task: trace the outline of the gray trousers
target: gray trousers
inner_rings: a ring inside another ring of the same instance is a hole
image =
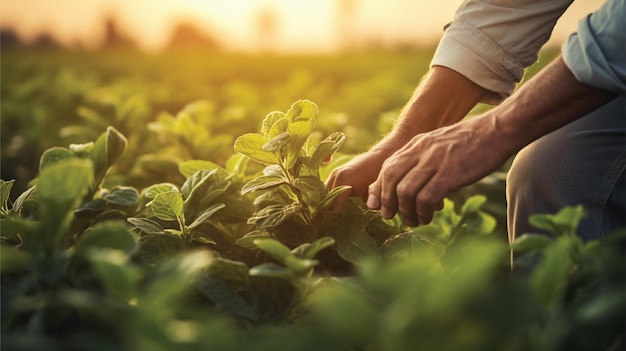
[[[507,176],[507,211],[509,239],[511,241],[525,233],[541,233],[541,231],[530,226],[527,218],[532,214],[541,213],[554,214],[564,207],[571,205],[583,205],[587,215],[580,223],[578,233],[585,241],[605,236],[615,230],[626,227],[626,180],[625,176],[626,154],[626,96],[619,96],[591,113],[533,142],[518,153]]]

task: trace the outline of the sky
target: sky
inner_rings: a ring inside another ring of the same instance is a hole
[[[105,16],[114,16],[121,29],[129,34],[145,51],[157,51],[169,41],[173,24],[181,20],[193,22],[218,38],[222,45],[234,50],[251,51],[259,49],[261,41],[258,30],[260,13],[270,13],[275,18],[272,45],[274,50],[289,52],[314,51],[332,51],[345,44],[340,38],[348,38],[354,44],[369,42],[427,44],[435,42],[441,36],[443,26],[453,18],[454,11],[462,0],[255,0],[0,0],[0,26],[14,28],[23,39],[32,40],[41,33],[48,33],[67,46],[78,43],[84,47],[96,47],[101,43],[104,33],[103,20]],[[601,5],[602,0],[575,1],[557,24],[550,43],[558,43],[575,30],[578,19]],[[341,11],[339,4],[350,5],[351,11]]]

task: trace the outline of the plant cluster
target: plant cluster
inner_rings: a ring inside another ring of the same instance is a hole
[[[624,347],[626,264],[623,252],[624,233],[585,243],[576,236],[576,228],[585,211],[579,207],[566,208],[556,214],[535,215],[529,219],[539,229],[551,232],[553,236],[529,234],[520,238],[510,247],[493,234],[497,221],[481,209],[487,198],[475,195],[457,206],[448,199],[429,225],[409,229],[399,218],[384,221],[376,211],[367,210],[358,199],[351,199],[337,212],[329,207],[345,187],[327,190],[322,179],[323,170],[337,165],[333,157],[346,137],[338,132],[323,138],[313,132],[318,114],[317,105],[302,99],[285,112],[272,112],[263,119],[260,132],[241,135],[234,143],[234,154],[221,165],[207,160],[188,160],[177,165],[184,182],[159,182],[140,189],[125,185],[110,185],[110,171],[131,142],[111,126],[95,142],[48,149],[41,157],[38,176],[14,202],[8,199],[14,181],[0,181],[2,297],[2,348],[17,350],[387,350],[603,350]],[[505,272],[510,249],[524,253],[513,276]]]

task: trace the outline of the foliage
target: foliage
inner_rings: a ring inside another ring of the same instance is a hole
[[[384,221],[377,212],[366,209],[358,199],[351,199],[337,212],[328,207],[345,188],[327,189],[322,182],[345,139],[344,133],[323,134],[314,131],[320,110],[309,100],[299,100],[285,112],[271,112],[262,120],[259,133],[242,133],[233,144],[235,153],[218,162],[195,158],[192,152],[174,163],[178,178],[161,179],[140,188],[120,183],[119,170],[126,170],[124,155],[140,145],[110,126],[92,142],[49,148],[40,156],[38,175],[14,201],[10,194],[16,182],[0,180],[2,347],[15,350],[321,350],[492,350],[580,350],[618,348],[624,340],[626,265],[623,252],[625,233],[584,243],[576,235],[576,228],[585,211],[578,207],[566,208],[556,214],[535,215],[529,219],[536,228],[553,233],[552,237],[528,233],[510,246],[522,254],[516,264],[513,276],[503,271],[511,249],[496,235],[497,221],[483,210],[488,198],[470,195],[463,203],[447,200],[430,225],[407,228],[398,217]],[[211,113],[207,104],[199,103],[159,120],[160,135],[170,139],[181,135],[180,126],[195,121],[194,113]],[[183,135],[206,125],[184,129]],[[192,149],[201,148],[200,138]]]

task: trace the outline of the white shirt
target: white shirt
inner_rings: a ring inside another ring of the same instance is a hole
[[[478,85],[495,93],[493,99],[486,102],[496,103],[512,94],[516,85],[523,77],[525,68],[537,61],[539,51],[549,38],[558,19],[573,0],[466,0],[460,5],[451,24],[447,27],[434,55],[431,65],[445,66],[460,73]],[[587,47],[594,45],[598,38],[590,34],[594,32],[594,25],[601,25],[607,14],[613,11],[613,24],[605,26],[607,31],[618,32],[618,38],[613,37],[612,50],[617,51],[612,61],[621,61],[621,68],[625,69],[624,49],[626,43],[624,39],[626,11],[625,0],[614,0],[605,5],[611,8],[604,11],[605,15],[600,15],[601,9],[593,14],[597,20],[582,19],[577,34],[572,35],[563,48],[565,62],[579,80],[578,71],[597,71],[597,65],[582,67],[581,60],[585,61]],[[624,75],[614,74],[613,79],[624,83]],[[619,43],[621,39],[621,49],[615,47],[615,42]]]

